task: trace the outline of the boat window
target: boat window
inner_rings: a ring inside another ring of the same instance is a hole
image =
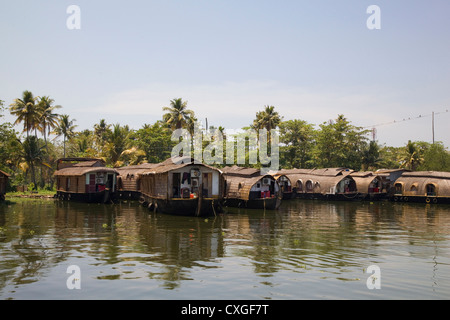
[[[306,191],[312,191],[313,189],[313,182],[310,180],[309,179],[306,183]]]
[[[400,183],[396,183],[395,186],[395,193],[398,194],[402,194],[403,189],[403,185]]]
[[[436,196],[436,186],[433,184],[428,184],[426,187],[428,197],[429,196]]]
[[[303,191],[303,185],[302,180],[298,180],[297,183],[298,192],[299,191]]]
[[[410,189],[411,192],[417,192],[418,191],[418,187],[417,183],[416,183],[412,185]]]

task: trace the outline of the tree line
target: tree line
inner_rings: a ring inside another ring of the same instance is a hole
[[[106,123],[105,119],[101,119],[91,129],[77,130],[76,119],[72,119],[69,115],[56,112],[63,107],[56,104],[54,100],[48,96],[35,96],[29,91],[24,91],[21,97],[15,99],[8,107],[0,99],[0,169],[11,174],[11,190],[17,186],[30,184],[34,189],[41,188],[53,189],[54,185],[53,176],[57,159],[65,157],[91,157],[104,159],[107,166],[118,167],[148,162],[153,163],[163,161],[168,158],[177,142],[171,140],[173,130],[183,128],[193,133],[198,124],[195,112],[188,107],[187,102],[180,98],[170,100],[169,105],[162,107],[162,118],[153,123],[145,124],[140,129],[132,129],[127,125]],[[244,129],[277,129],[279,134],[280,168],[310,168],[343,167],[359,170],[376,170],[382,168],[404,168],[412,170],[425,170],[450,171],[450,154],[441,142],[431,143],[420,141],[409,141],[404,147],[394,147],[383,145],[369,139],[369,131],[354,125],[343,115],[337,115],[336,119],[325,122],[317,126],[300,119],[286,120],[276,111],[274,106],[267,105],[255,114],[255,119]],[[2,121],[4,113],[9,111],[15,118],[14,124]],[[226,137],[226,128],[209,126],[208,131],[220,130],[226,139],[236,138],[237,134],[233,137]],[[15,130],[16,125],[22,126],[21,132]]]

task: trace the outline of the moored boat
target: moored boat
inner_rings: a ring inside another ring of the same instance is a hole
[[[356,184],[356,188],[358,192],[358,197],[363,200],[367,200],[371,201],[378,200],[387,199],[387,190],[383,186],[382,182],[382,178],[370,171],[365,171],[361,172],[352,172],[350,175],[354,180]]]
[[[56,181],[57,188],[56,197],[63,200],[69,200],[87,202],[108,203],[115,198],[117,170],[105,167],[104,161],[100,159],[86,158],[64,158],[57,161],[57,170],[54,174]]]
[[[177,215],[202,216],[206,216],[216,214],[222,212],[223,191],[225,186],[222,172],[218,169],[196,161],[193,158],[181,157],[170,158],[165,161],[158,164],[140,175],[141,183],[141,202],[153,211]]]
[[[297,198],[308,199],[340,200],[356,200],[358,195],[356,184],[355,180],[349,175],[353,171],[346,168],[326,168],[322,169],[315,169],[305,173],[297,173],[295,176],[297,180],[296,183],[296,194]]]
[[[418,172],[405,172],[395,181],[393,194],[391,200],[395,201],[410,202],[439,203],[450,203],[450,172],[424,171],[420,171]]]
[[[222,168],[226,182],[226,190],[224,198],[225,200],[224,205],[232,207],[242,207],[256,209],[266,209],[271,210],[278,209],[281,203],[282,197],[281,189],[277,180],[271,175],[262,175],[258,169],[234,166]]]

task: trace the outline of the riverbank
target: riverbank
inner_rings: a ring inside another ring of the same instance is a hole
[[[6,194],[6,199],[15,198],[20,198],[41,199],[53,199],[56,193],[55,191],[49,190],[37,190],[39,191],[15,192],[11,192]]]

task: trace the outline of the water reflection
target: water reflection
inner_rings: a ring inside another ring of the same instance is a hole
[[[31,284],[45,283],[54,286],[54,290],[46,292],[45,298],[61,298],[66,275],[54,272],[75,262],[81,264],[86,275],[82,280],[98,290],[109,283],[120,284],[122,289],[116,298],[135,298],[145,286],[153,288],[152,294],[172,298],[192,298],[188,290],[201,290],[209,298],[222,297],[241,298],[233,294],[234,290],[246,298],[288,298],[311,297],[340,298],[342,289],[336,283],[348,283],[348,298],[356,298],[366,294],[364,269],[371,264],[380,264],[389,284],[383,293],[391,297],[415,297],[414,290],[428,291],[440,298],[448,298],[450,291],[448,272],[450,263],[450,206],[438,206],[381,202],[330,202],[293,200],[284,202],[278,211],[266,211],[231,208],[227,214],[207,218],[181,217],[150,213],[133,201],[113,205],[84,204],[49,200],[27,201],[0,205],[0,298],[30,297],[27,291]],[[85,290],[83,299],[97,298]],[[298,292],[298,285],[303,285],[302,292]],[[175,296],[167,295],[168,290],[174,292]]]

